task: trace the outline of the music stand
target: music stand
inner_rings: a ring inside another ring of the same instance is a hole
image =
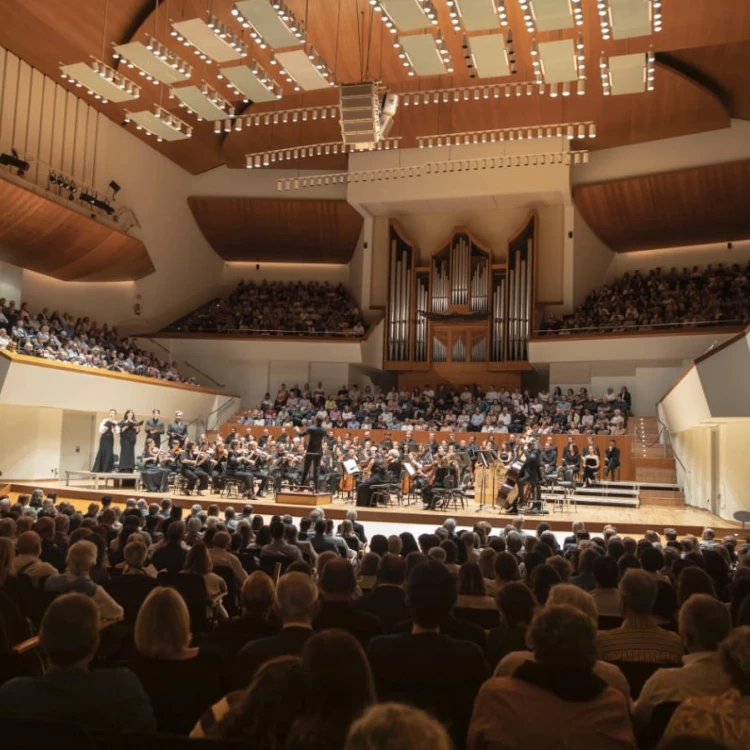
[[[491,490],[492,500],[492,508],[495,504],[496,490],[496,475],[494,467],[498,459],[497,454],[494,450],[488,449],[483,449],[478,451],[477,456],[477,464],[481,463],[483,469],[491,469],[491,480],[492,486]],[[487,487],[487,472],[482,472],[479,494],[480,499],[479,506],[475,512],[482,512],[484,505],[484,498]],[[476,495],[476,483],[475,485],[475,497]]]
[[[745,523],[750,521],[750,511],[744,510],[737,510],[733,515],[734,519],[742,523],[742,529],[745,529]]]

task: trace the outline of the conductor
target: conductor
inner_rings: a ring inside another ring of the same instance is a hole
[[[297,430],[297,434],[301,437],[307,436],[308,440],[304,459],[303,470],[300,485],[304,487],[310,470],[312,466],[315,492],[317,492],[320,466],[322,453],[322,443],[327,434],[326,430],[322,427],[323,421],[321,418],[316,418],[314,426],[310,426],[304,431]]]

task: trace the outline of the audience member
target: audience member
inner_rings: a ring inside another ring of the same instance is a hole
[[[475,695],[481,684],[489,676],[489,669],[481,649],[467,641],[455,640],[441,631],[440,623],[450,612],[456,601],[455,578],[441,565],[432,561],[416,566],[408,579],[407,600],[413,623],[411,633],[383,636],[372,640],[368,648],[368,654],[379,698],[385,701],[403,701],[424,709],[444,723],[457,746],[463,746],[468,720]],[[450,665],[449,674],[445,673],[445,665]]]
[[[191,647],[190,620],[187,607],[183,599],[175,589],[158,587],[149,594],[140,609],[135,624],[134,635],[137,657],[125,665],[138,677],[152,704],[159,731],[187,735],[204,712],[224,694],[224,681],[220,672],[221,663],[197,648]]]
[[[689,735],[691,740],[700,738],[713,739],[724,743],[731,750],[745,750],[750,744],[750,648],[750,627],[740,627],[734,629],[719,648],[719,660],[733,687],[720,695],[688,698],[682,702],[673,715],[665,733],[665,737]]]
[[[406,570],[406,561],[401,557],[393,554],[389,554],[379,559],[374,590],[362,597],[355,603],[355,607],[378,618],[382,624],[385,632],[390,632],[395,625],[409,617],[409,610],[406,603],[406,595],[404,589]]]
[[[381,703],[370,708],[351,726],[344,750],[453,750],[453,746],[443,725],[423,711],[414,707],[396,703]]]
[[[533,594],[525,584],[518,582],[511,582],[504,586],[496,595],[496,601],[500,616],[500,624],[495,628],[491,630],[487,637],[486,650],[487,660],[490,667],[493,671],[498,663],[509,653],[526,649],[526,634],[533,617],[537,604]]]
[[[679,617],[679,633],[686,652],[681,668],[660,668],[646,681],[633,711],[633,718],[636,732],[646,726],[656,706],[668,702],[680,703],[687,698],[722,694],[731,687],[729,677],[719,661],[718,648],[731,632],[731,621],[727,608],[707,594],[695,594],[681,607]]]
[[[305,644],[313,634],[312,625],[318,599],[318,591],[311,579],[302,573],[287,573],[280,578],[275,594],[275,609],[282,625],[281,631],[277,634],[250,641],[240,652],[238,657],[239,665],[238,671],[246,685],[264,663],[280,656],[298,656],[302,651]]]
[[[336,629],[313,635],[306,643],[302,656],[302,673],[306,695],[304,711],[293,718],[289,737],[285,750],[330,750],[343,747],[351,725],[376,699],[372,676],[365,653],[357,640],[350,634]]]
[[[75,593],[61,595],[48,607],[41,624],[40,643],[48,662],[47,673],[39,677],[21,677],[11,680],[0,687],[0,717],[66,721],[91,729],[106,732],[151,731],[157,728],[149,698],[137,678],[128,670],[103,668],[89,671],[89,666],[99,646],[99,611],[91,597]]]

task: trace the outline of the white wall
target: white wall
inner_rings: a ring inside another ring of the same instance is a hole
[[[615,254],[596,236],[576,208],[574,215],[574,236],[573,241],[574,251],[574,272],[572,309],[583,303],[588,294],[593,290],[602,287],[602,280],[606,277],[608,268],[613,261]]]
[[[7,263],[0,262],[0,298],[4,298],[9,301],[15,301],[18,306],[22,302],[22,295],[23,269]]]
[[[90,470],[93,465],[97,442],[94,438],[95,429],[98,425],[98,421],[93,413],[77,412],[66,410],[62,412],[60,459],[59,463],[60,475],[65,478],[65,470]]]
[[[588,164],[577,165],[572,168],[572,184],[577,185],[674,170],[750,158],[750,121],[732,119],[730,128],[591,152]]]
[[[0,405],[0,457],[3,480],[33,480],[56,479],[59,468],[62,424],[62,410],[51,408],[32,408],[4,405]]]

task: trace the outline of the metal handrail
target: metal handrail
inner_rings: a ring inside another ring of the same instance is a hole
[[[180,362],[198,373],[203,377],[210,381],[215,385],[221,388],[225,388],[226,384],[221,383],[186,360],[174,358],[169,349],[159,342],[149,336],[144,338],[157,346],[167,353],[172,361],[176,361]]]
[[[219,330],[215,328],[207,328],[200,330],[180,330],[172,328],[164,329],[161,333],[168,334],[172,333],[183,334],[208,334],[220,336],[225,335],[235,335],[239,334],[248,335],[257,334],[263,336],[274,336],[281,333],[280,338],[287,336],[296,336],[310,338],[316,338],[329,337],[362,339],[366,334],[360,334],[346,333],[339,331],[319,331],[280,329],[256,328],[242,327],[240,328],[230,328]]]
[[[684,473],[688,474],[692,473],[687,468],[675,450],[671,438],[671,434],[667,425],[659,418],[657,413],[655,417],[658,428],[657,436],[655,442],[648,444],[640,429],[636,426],[635,433],[643,446],[647,448],[653,447],[658,443],[662,443],[662,437],[666,435],[668,443],[664,443],[666,448],[667,444],[673,456],[683,469]]]
[[[648,324],[645,328],[640,324],[610,324],[598,326],[586,326],[571,328],[549,329],[538,329],[533,331],[532,335],[543,336],[553,336],[563,333],[598,333],[624,333],[655,330],[680,330],[696,328],[709,328],[726,327],[736,325],[746,325],[748,321],[736,319],[737,320],[702,321],[683,323],[668,323]],[[629,329],[624,331],[621,329]]]

